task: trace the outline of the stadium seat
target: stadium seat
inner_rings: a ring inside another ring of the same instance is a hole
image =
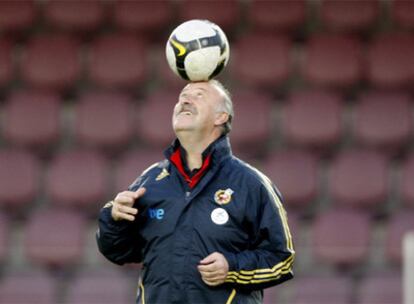
[[[4,137],[8,142],[14,146],[18,146],[37,149],[36,151],[46,152],[50,148],[58,142],[61,131],[60,110],[62,101],[59,95],[55,93],[49,93],[33,90],[24,90],[20,91],[15,91],[10,94],[4,108],[4,118],[3,129]]]
[[[401,162],[401,178],[399,184],[399,193],[402,200],[406,206],[414,208],[414,188],[412,184],[414,179],[414,154],[410,154],[406,159]]]
[[[46,1],[43,9],[45,21],[49,27],[64,30],[79,32],[90,32],[95,31],[102,25],[105,20],[106,15],[104,3],[101,1],[92,1],[72,0],[70,1]]]
[[[248,35],[244,36],[234,44],[232,59],[229,66],[232,74],[234,78],[241,82],[241,85],[245,85],[261,87],[272,89],[286,81],[289,78],[291,70],[291,62],[290,55],[291,43],[287,38],[280,36],[265,34],[257,34],[253,35]],[[254,51],[251,50],[254,45]]]
[[[87,68],[90,79],[93,83],[101,87],[114,88],[130,88],[142,85],[147,76],[147,56],[145,44],[143,41],[134,36],[126,34],[107,34],[96,39],[90,47]]]
[[[271,138],[272,127],[271,124],[272,101],[269,95],[265,94],[266,93],[252,90],[239,90],[233,94],[232,98],[234,102],[236,111],[235,118],[232,124],[232,130],[230,134],[231,141],[233,146],[236,150],[240,150],[253,155],[263,154],[269,146],[269,142]]]
[[[178,17],[181,22],[193,19],[207,19],[217,24],[225,31],[227,35],[231,34],[234,29],[238,26],[241,19],[241,7],[239,1],[235,0],[219,1],[221,0],[183,0],[178,3]]]
[[[342,113],[343,109],[342,100],[339,94],[332,91],[326,90],[312,89],[314,90],[306,90],[291,92],[286,104],[284,116],[282,122],[282,132],[286,141],[290,144],[304,148],[310,148],[316,151],[330,150],[340,141],[343,130]]]
[[[361,95],[355,107],[353,131],[356,141],[360,144],[368,147],[377,148],[384,152],[397,152],[408,145],[410,139],[412,134],[412,109],[410,97],[407,93],[388,93],[377,91],[371,91]]]
[[[69,286],[64,303],[73,304],[79,304],[104,303],[108,304],[115,303],[120,304],[135,303],[135,296],[133,286],[136,284],[134,280],[119,271],[111,271],[108,269],[103,270],[83,270],[76,274]]]
[[[261,31],[284,32],[291,32],[297,30],[305,24],[307,11],[306,3],[304,0],[296,1],[271,1],[255,0],[252,1],[247,11],[247,18],[250,25],[255,32]]]
[[[144,140],[144,142],[152,146],[164,149],[172,142],[175,137],[172,127],[172,122],[171,122],[174,106],[178,101],[179,91],[183,88],[175,89],[170,88],[170,89],[161,90],[151,93],[139,107],[137,110],[136,122],[137,120],[136,128],[138,136]]]
[[[315,258],[320,262],[327,264],[331,264],[342,267],[353,267],[364,261],[368,258],[368,254],[371,236],[371,226],[370,219],[367,214],[356,210],[341,208],[336,208],[318,214],[313,223],[312,228],[312,250]]]
[[[2,88],[6,86],[11,82],[14,77],[15,72],[14,70],[14,66],[12,57],[13,53],[13,47],[11,42],[5,39],[1,39],[0,42],[0,88]],[[1,1],[0,4],[1,6]]]
[[[31,0],[22,0],[18,1],[10,0],[4,0],[0,2],[0,32],[18,32],[22,31],[27,30],[32,27],[36,19],[37,15],[35,1]]]
[[[171,69],[166,61],[167,60],[157,60],[155,65],[157,76],[160,82],[160,86],[166,89],[170,88],[173,89],[182,89],[187,83],[186,81],[175,74]],[[165,50],[163,49],[161,50],[154,50],[155,58],[163,58],[165,55]],[[226,69],[223,72],[224,75],[226,73]]]
[[[337,0],[333,1],[323,0],[319,9],[320,20],[324,29],[332,31],[352,32],[361,33],[366,32],[375,26],[376,23],[379,18],[380,11],[379,0],[369,1],[359,1]]]
[[[402,250],[403,238],[404,234],[410,231],[414,231],[414,210],[407,210],[401,209],[394,214],[393,214],[388,223],[388,226],[386,232],[385,247],[385,251],[387,259],[392,262],[397,264],[401,264],[402,260]]]
[[[48,169],[46,183],[46,192],[50,202],[54,205],[80,207],[86,212],[96,212],[101,205],[105,198],[108,185],[108,166],[107,161],[100,153],[96,151],[77,149],[78,150],[65,151],[55,154],[54,158],[51,162]]]
[[[69,36],[61,34],[42,34],[32,37],[22,55],[20,68],[22,78],[29,86],[42,89],[63,90],[68,89],[74,86],[80,75],[81,70],[80,59],[80,46],[78,41]]]
[[[21,304],[36,304],[40,303],[45,304],[53,304],[58,303],[58,286],[59,282],[47,272],[32,270],[26,270],[24,271],[18,271],[5,274],[0,282],[0,303]]]
[[[280,289],[274,286],[274,287],[264,289],[263,292],[263,304],[272,304],[281,302],[279,300]]]
[[[27,152],[10,148],[4,148],[0,150],[0,178],[1,182],[0,193],[0,205],[8,212],[19,212],[29,208],[35,199],[38,193],[40,174],[40,164],[38,160],[34,155]]]
[[[32,264],[36,265],[52,267],[67,267],[79,264],[83,253],[84,245],[84,239],[86,228],[86,220],[82,217],[83,209],[78,214],[69,210],[50,208],[38,210],[32,213],[24,228],[24,245],[25,255]]]
[[[141,175],[143,171],[155,163],[164,159],[163,148],[136,148],[127,151],[116,164],[115,169],[115,193],[126,190],[128,186],[132,184],[135,180],[135,179]]]
[[[113,151],[117,152],[125,148],[130,141],[134,131],[133,124],[133,110],[132,99],[127,95],[120,93],[101,91],[92,91],[90,90],[80,96],[78,102],[75,106],[75,117],[73,126],[75,135],[78,142],[85,146],[102,148],[109,151]]]
[[[394,24],[397,28],[411,30],[414,28],[414,2],[405,0],[394,0],[389,2],[390,8],[390,12],[391,18]]]
[[[402,274],[398,272],[394,273],[383,273],[371,273],[363,277],[361,281],[358,285],[357,294],[357,304],[373,304],[371,303],[379,304],[402,303],[403,299],[402,295],[403,293],[403,289]]]
[[[367,78],[371,85],[380,88],[411,88],[414,77],[414,59],[412,55],[412,51],[414,48],[414,35],[406,33],[388,33],[377,36],[369,45],[367,52]]]
[[[113,12],[113,21],[116,27],[121,30],[137,32],[149,38],[153,35],[158,36],[155,34],[159,33],[169,27],[171,20],[173,16],[171,2],[167,1],[153,1],[149,0],[131,1],[120,0],[114,3]]]
[[[318,193],[319,182],[319,170],[317,158],[313,154],[300,150],[284,150],[284,151],[270,153],[263,165],[264,172],[276,185],[283,195],[285,207],[288,208],[296,208],[304,212],[307,206],[308,208],[316,198]]]
[[[315,86],[348,88],[357,84],[361,80],[363,75],[362,49],[360,41],[351,36],[327,34],[315,34],[309,39],[305,48],[305,59],[301,72],[306,81]]]
[[[293,304],[349,304],[352,296],[352,284],[350,278],[343,275],[327,274],[308,274],[296,278],[292,281],[293,285],[293,293],[291,299],[288,303]]]
[[[9,239],[11,231],[10,226],[11,221],[10,221],[8,216],[3,212],[0,212],[0,263],[2,266],[4,262],[7,261],[8,256],[10,252],[9,249],[10,248]]]
[[[379,207],[386,201],[388,195],[389,169],[389,164],[385,156],[374,151],[354,149],[356,150],[346,150],[338,154],[331,164],[331,168],[329,186],[332,201],[339,205],[357,207],[368,210],[374,213],[380,209]]]

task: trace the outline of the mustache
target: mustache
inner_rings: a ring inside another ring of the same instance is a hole
[[[197,114],[197,109],[193,106],[189,104],[184,104],[182,105],[178,108],[177,113],[178,114],[185,111],[191,112],[193,114]]]

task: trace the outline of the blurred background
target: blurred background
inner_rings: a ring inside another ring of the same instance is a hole
[[[172,108],[184,83],[168,69],[164,52],[165,44],[172,29],[185,20],[196,18],[208,19],[220,25],[229,38],[231,49],[230,63],[219,79],[232,91],[236,114],[231,137],[234,153],[264,171],[277,185],[283,194],[297,251],[296,279],[266,291],[265,303],[304,304],[401,304],[402,235],[414,227],[413,85],[414,81],[414,1],[371,0],[361,1],[306,0],[290,1],[229,0],[103,1],[2,1],[0,9],[0,303],[134,303],[139,266],[113,266],[98,253],[94,238],[99,209],[118,192],[125,189],[146,167],[163,157],[161,152],[173,139],[170,120]]]

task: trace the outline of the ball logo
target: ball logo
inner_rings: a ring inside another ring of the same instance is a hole
[[[185,55],[186,51],[186,50],[185,46],[174,40],[175,39],[170,39],[170,42],[174,48],[178,50],[177,56],[179,57]]]
[[[225,190],[223,190],[221,189],[216,192],[214,196],[214,199],[217,204],[222,205],[228,204],[231,200],[232,198],[232,194],[235,192],[231,189],[229,188]]]
[[[218,225],[222,225],[226,223],[229,219],[229,216],[226,210],[222,208],[217,208],[213,210],[211,214],[211,219],[214,223]]]

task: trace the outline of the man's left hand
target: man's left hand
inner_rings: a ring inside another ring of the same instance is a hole
[[[214,252],[199,262],[198,269],[201,275],[202,279],[207,285],[212,286],[216,286],[222,284],[225,280],[227,276],[229,270],[229,266],[227,261],[225,257],[220,253]]]

